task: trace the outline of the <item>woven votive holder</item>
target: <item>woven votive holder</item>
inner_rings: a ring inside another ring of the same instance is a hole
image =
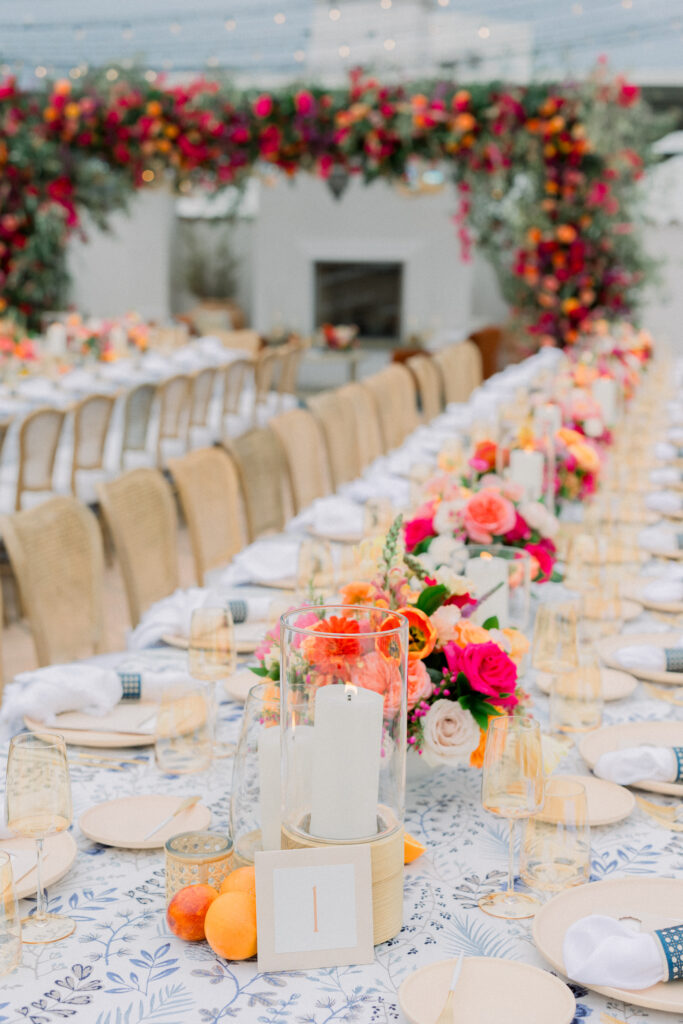
[[[166,882],[166,898],[168,903],[179,889],[189,885],[203,883],[218,889],[222,882],[232,869],[233,853],[233,843],[230,837],[210,831],[193,831],[179,834],[169,839],[165,844],[166,858],[165,866]]]

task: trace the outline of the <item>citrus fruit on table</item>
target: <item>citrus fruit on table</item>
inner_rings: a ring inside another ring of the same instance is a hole
[[[204,924],[206,938],[211,948],[216,954],[229,960],[241,960],[250,958],[257,953],[256,899],[251,893],[240,891],[233,891],[219,895],[209,907]]]
[[[189,941],[199,941],[205,938],[204,925],[206,915],[210,906],[218,897],[218,891],[207,884],[195,884],[184,887],[176,892],[168,906],[166,916],[167,922],[171,931],[180,938]]]

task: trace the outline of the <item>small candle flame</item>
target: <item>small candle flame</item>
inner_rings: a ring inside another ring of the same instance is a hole
[[[357,687],[351,683],[347,682],[343,685],[345,685],[345,692],[346,700],[350,702],[355,695],[357,691]]]
[[[485,551],[481,552],[479,557],[484,560],[492,560],[494,556],[489,552]]]

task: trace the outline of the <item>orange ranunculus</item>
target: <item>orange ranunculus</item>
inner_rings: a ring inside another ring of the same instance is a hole
[[[576,239],[577,235],[576,229],[571,225],[563,224],[556,227],[556,235],[559,241],[565,244],[571,244]]]
[[[489,469],[493,471],[496,467],[497,449],[497,442],[490,440],[482,440],[476,444],[473,459],[484,462]]]
[[[462,619],[453,626],[453,640],[458,647],[464,648],[471,644],[477,644],[486,643],[491,641],[491,637],[488,631],[472,622],[468,619]]]
[[[398,613],[403,615],[408,619],[409,631],[409,640],[408,657],[409,661],[425,659],[433,650],[437,640],[437,631],[428,616],[417,608],[406,606],[398,609]]]
[[[310,628],[318,635],[314,636],[306,636],[302,644],[302,651],[305,658],[323,674],[337,674],[343,678],[349,678],[349,663],[362,653],[362,645],[359,638],[360,626],[356,619],[346,616],[330,616],[330,618],[321,620]]]
[[[345,585],[340,588],[341,603],[345,605],[370,605],[382,607],[386,606],[386,601],[380,597],[379,591],[374,584],[362,581],[354,581]]]

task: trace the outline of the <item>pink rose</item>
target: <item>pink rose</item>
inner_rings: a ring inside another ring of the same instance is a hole
[[[463,510],[463,522],[470,539],[478,543],[490,543],[494,536],[504,535],[515,527],[516,517],[515,507],[512,502],[502,496],[499,491],[492,488],[484,488],[469,499]]]
[[[552,552],[544,542],[539,543],[526,545],[526,549],[532,558],[532,565],[531,574],[533,582],[546,582],[552,574],[555,560]]]
[[[412,552],[419,543],[425,539],[431,537],[434,533],[434,519],[433,515],[417,518],[407,521],[404,525],[404,537],[407,552]]]
[[[506,534],[506,541],[513,544],[521,540],[525,540],[529,539],[531,535],[531,531],[528,522],[515,510],[515,524],[513,529]]]
[[[449,668],[454,675],[462,671],[472,689],[486,696],[492,704],[507,708],[514,708],[519,700],[514,694],[517,678],[517,667],[510,657],[494,642],[470,644],[463,648],[459,648],[453,643],[445,645],[444,651]]]
[[[272,113],[273,107],[273,100],[271,96],[267,94],[262,94],[254,101],[253,108],[255,115],[260,118],[267,118]]]
[[[315,99],[312,93],[307,90],[301,90],[295,94],[294,101],[296,110],[299,115],[306,116],[313,112],[315,104]]]

